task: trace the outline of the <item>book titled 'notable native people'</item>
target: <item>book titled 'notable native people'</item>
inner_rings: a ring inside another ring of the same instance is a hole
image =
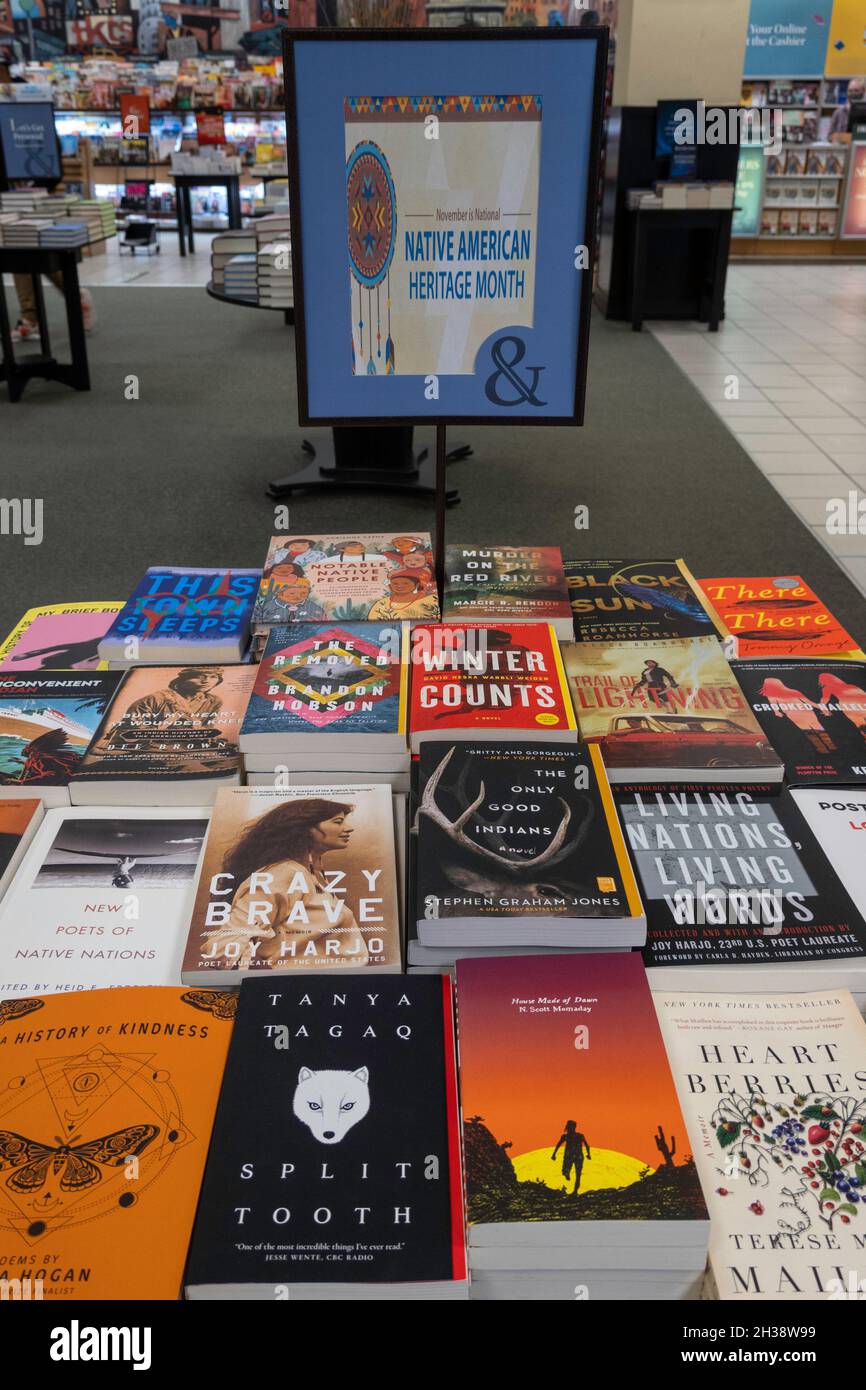
[[[561,551],[555,547],[476,546],[451,544],[446,547],[443,615],[444,621],[519,622],[550,622],[561,639],[572,637],[571,609],[566,588]]]
[[[249,643],[251,614],[262,572],[255,569],[154,567],[150,566],[98,647],[99,657],[117,669],[146,663],[239,662]]]

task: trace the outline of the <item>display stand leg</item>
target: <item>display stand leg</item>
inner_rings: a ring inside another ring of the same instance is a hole
[[[436,430],[435,488],[435,531],[434,546],[436,581],[441,599],[444,593],[445,538],[445,512],[447,504],[446,479],[447,456],[446,435],[446,425],[437,423]]]
[[[336,488],[411,493],[426,497],[435,497],[437,488],[435,461],[428,458],[428,450],[424,447],[415,454],[409,445],[404,459],[384,458],[389,441],[377,440],[378,429],[370,429],[364,455],[370,459],[369,464],[347,466],[344,453],[338,459],[333,436],[313,442],[302,440],[302,453],[305,457],[304,466],[269,483],[267,495],[274,501],[289,496],[295,491],[308,490],[321,491]],[[469,456],[472,451],[469,445],[459,444],[448,457],[447,462],[454,462]],[[445,488],[445,506],[454,506],[460,501],[458,490]],[[390,435],[393,427],[383,427]]]
[[[176,217],[179,248],[179,253],[181,257],[185,257],[186,253],[184,219],[183,194],[183,187],[176,184],[175,189]]]

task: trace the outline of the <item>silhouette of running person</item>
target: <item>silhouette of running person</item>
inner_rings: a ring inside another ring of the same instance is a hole
[[[591,1160],[590,1147],[586,1138],[577,1128],[576,1121],[570,1119],[566,1122],[564,1132],[561,1136],[551,1156],[551,1161],[555,1161],[560,1148],[563,1148],[562,1172],[567,1182],[574,1172],[574,1187],[571,1195],[576,1195],[579,1188],[585,1152],[587,1160]]]

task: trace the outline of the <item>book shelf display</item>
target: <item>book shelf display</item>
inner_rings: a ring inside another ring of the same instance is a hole
[[[813,78],[749,78],[743,80],[740,105],[747,107],[777,108],[783,111],[783,138],[786,144],[806,145],[827,137],[833,113],[846,101],[849,78],[828,78],[817,76]]]

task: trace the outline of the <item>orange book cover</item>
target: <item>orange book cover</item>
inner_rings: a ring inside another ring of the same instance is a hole
[[[0,1295],[26,1299],[85,1300],[174,1300],[180,1297],[185,1264],[236,1005],[235,993],[148,987],[0,999]]]
[[[701,579],[699,583],[717,610],[727,631],[726,654],[730,657],[819,657],[832,656],[862,659],[864,655],[855,641],[799,575],[770,577]]]

